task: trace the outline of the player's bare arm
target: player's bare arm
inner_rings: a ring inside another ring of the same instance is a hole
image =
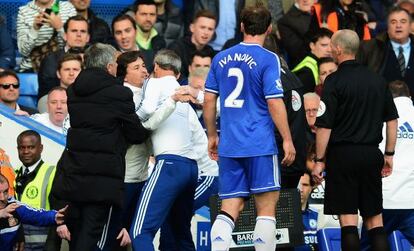
[[[216,126],[216,109],[217,95],[207,92],[205,94],[204,100],[203,111],[204,121],[206,126],[208,138],[208,147],[209,157],[214,160],[218,160],[217,148],[218,144],[218,138]]]
[[[276,126],[279,132],[283,139],[284,158],[281,163],[288,166],[294,162],[296,153],[293,143],[287,119],[287,114],[285,106],[281,98],[267,100],[268,106],[269,111]]]

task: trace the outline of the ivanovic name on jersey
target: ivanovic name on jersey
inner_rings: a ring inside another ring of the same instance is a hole
[[[224,57],[219,60],[219,65],[223,68],[228,62],[233,61],[245,62],[251,70],[253,67],[257,66],[257,64],[252,56],[246,53],[240,54],[242,53],[234,53],[233,56],[231,55],[230,54]]]
[[[205,91],[216,94],[220,96],[220,126],[221,131],[218,150],[220,156],[227,157],[248,157],[270,155],[277,154],[277,150],[274,133],[275,127],[269,112],[267,101],[268,99],[279,98],[283,98],[283,90],[280,79],[280,65],[278,56],[257,44],[250,44],[242,43],[220,52],[214,57],[210,71],[207,78]]]

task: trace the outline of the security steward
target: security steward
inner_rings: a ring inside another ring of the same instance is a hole
[[[343,251],[354,250],[360,250],[357,226],[359,210],[369,234],[372,250],[376,251],[390,250],[382,219],[382,178],[390,175],[392,171],[394,150],[396,141],[398,115],[390,92],[384,79],[380,76],[355,61],[355,55],[359,46],[359,39],[357,34],[350,30],[340,30],[335,33],[331,40],[332,57],[339,63],[338,70],[327,77],[321,100],[321,116],[316,119],[316,152],[313,174],[315,181],[321,182],[326,158],[326,184],[324,214],[339,215],[341,230],[341,246]],[[383,122],[386,122],[386,144],[384,156],[377,146],[382,140],[382,132]]]
[[[311,92],[315,92],[315,88],[319,83],[319,70],[318,63],[320,58],[329,57],[331,56],[329,47],[330,39],[333,33],[329,30],[325,28],[320,28],[314,33],[310,39],[309,45],[310,51],[306,57],[297,65],[293,68],[292,72],[296,74],[302,83],[303,85],[303,93]]]
[[[52,184],[55,172],[55,166],[52,166],[46,163],[41,160],[41,155],[43,148],[40,135],[36,132],[32,130],[25,130],[17,138],[17,146],[19,158],[23,165],[17,172],[15,187],[16,195],[18,200],[34,208],[40,208],[50,210],[49,201],[48,199]],[[23,224],[25,239],[25,250],[43,250],[44,245],[46,240],[49,227],[42,227]]]

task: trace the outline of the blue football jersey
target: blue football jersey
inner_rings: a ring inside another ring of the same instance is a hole
[[[220,95],[220,126],[219,155],[226,157],[250,157],[277,154],[277,149],[275,141],[275,126],[268,110],[267,99],[283,97],[283,90],[280,79],[280,64],[277,55],[256,44],[241,43],[219,53],[214,57],[211,68],[206,81],[206,86],[205,91]]]

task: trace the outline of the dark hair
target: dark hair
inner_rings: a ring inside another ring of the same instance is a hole
[[[129,15],[125,14],[121,14],[117,16],[112,20],[112,33],[114,34],[115,31],[114,28],[115,23],[126,20],[130,21],[132,25],[135,30],[137,29],[135,20]]]
[[[198,11],[197,11],[194,16],[192,23],[194,23],[196,22],[198,18],[203,17],[215,20],[217,27],[217,16],[211,11],[206,9],[202,9]]]
[[[331,38],[333,34],[334,33],[330,30],[326,28],[318,28],[310,37],[309,43],[310,42],[315,43],[320,39],[326,37]]]
[[[141,58],[144,62],[144,58],[141,52],[139,51],[129,51],[121,54],[117,59],[117,65],[118,63],[117,70],[117,78],[121,79],[123,81],[126,75],[127,71],[128,64],[129,64],[135,61],[139,58]]]
[[[0,72],[0,79],[8,76],[11,76],[17,79],[18,83],[19,82],[19,78],[15,72],[11,70],[7,69],[3,70],[5,71]]]
[[[395,6],[389,9],[387,17],[387,22],[388,20],[391,15],[392,14],[398,12],[404,12],[408,15],[409,19],[409,23],[410,22],[412,21],[412,17],[410,13],[405,9],[401,7],[398,5],[396,6]]]
[[[407,85],[404,81],[398,80],[396,80],[389,83],[388,86],[391,93],[394,98],[397,97],[410,97],[410,91]]]
[[[155,1],[151,0],[136,0],[133,5],[133,12],[136,13],[137,11],[139,6],[142,5],[154,5],[156,8],[156,4]]]
[[[66,33],[68,31],[69,23],[72,21],[84,21],[87,25],[88,29],[87,31],[89,34],[89,25],[88,21],[82,16],[80,15],[76,15],[71,17],[65,22],[65,23],[63,27],[64,27],[64,32]]]
[[[329,63],[333,63],[337,64],[336,63],[332,57],[321,57],[323,58],[319,58],[318,61],[318,69],[322,64]]]
[[[313,180],[312,173],[311,174],[310,170],[306,169],[304,173],[305,176],[305,174],[309,175],[310,186],[313,187],[315,186],[315,181]]]
[[[272,32],[273,33],[268,34],[265,39],[263,46],[264,48],[277,54],[280,55],[280,51],[278,43],[277,35],[276,34]]]
[[[194,57],[198,56],[199,57],[203,58],[207,57],[212,58],[214,57],[206,50],[197,50],[191,55],[190,64],[193,62]]]
[[[17,140],[17,142],[18,146],[20,141],[21,143],[22,138],[24,137],[33,136],[37,139],[40,144],[41,142],[41,137],[39,133],[33,130],[26,130],[24,131],[18,135]]]
[[[260,6],[254,7],[249,7],[242,10],[241,15],[241,23],[243,24],[245,33],[251,36],[264,34],[271,23],[271,14],[268,9],[267,9],[263,6],[258,5]]]
[[[83,62],[82,58],[79,54],[69,53],[65,53],[58,61],[57,70],[60,70],[62,66],[63,63],[69,61],[75,60],[80,62],[81,67],[82,69]]]

